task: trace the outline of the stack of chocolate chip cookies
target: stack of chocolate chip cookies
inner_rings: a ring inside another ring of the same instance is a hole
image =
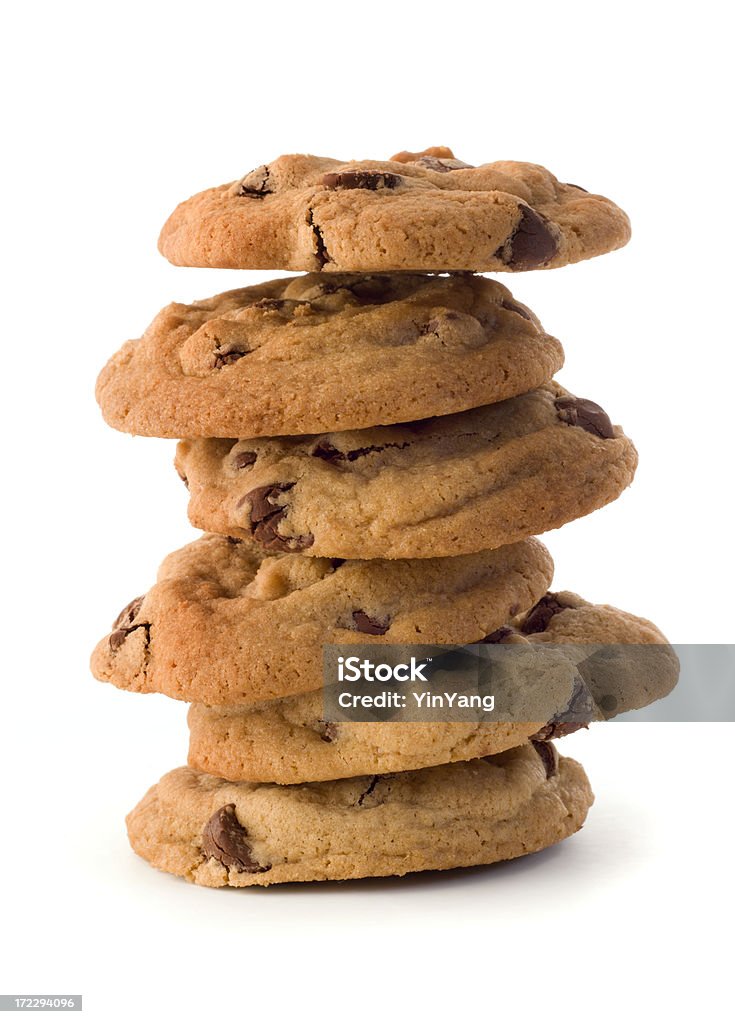
[[[540,166],[506,161],[471,167],[441,147],[380,162],[285,156],[235,182],[194,196],[174,210],[160,237],[162,254],[180,266],[306,271],[187,305],[173,303],[160,312],[142,338],[125,344],[99,375],[97,396],[107,423],[121,431],[180,440],[175,465],[190,492],[189,516],[204,536],[164,559],[155,586],[125,607],[91,658],[94,675],[126,690],[161,693],[191,703],[189,765],[170,772],[149,791],[127,819],[131,846],[155,866],[209,887],[352,878],[491,863],[540,850],[580,829],[593,798],[581,765],[558,755],[551,741],[587,721],[650,703],[676,682],[676,660],[651,622],[568,593],[549,593],[553,563],[535,537],[613,501],[633,479],[637,458],[634,446],[596,403],[572,395],[552,379],[563,363],[562,346],[503,284],[477,274],[558,267],[617,249],[629,239],[629,220],[611,201],[558,180]],[[549,719],[532,722],[327,721],[322,704],[322,653],[324,644],[469,644],[481,642],[527,645],[646,645],[663,654],[646,678],[609,659],[603,681],[571,674]]]

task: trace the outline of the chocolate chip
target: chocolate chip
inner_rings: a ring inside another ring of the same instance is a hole
[[[117,652],[131,633],[141,629],[145,631],[145,644],[150,643],[150,623],[143,623],[133,624],[140,611],[145,595],[135,598],[125,606],[113,623],[112,630],[108,641],[110,649],[113,653]]]
[[[613,427],[607,413],[598,405],[592,401],[571,396],[569,397],[556,399],[554,403],[560,419],[570,425],[579,427],[603,439],[613,439],[615,435]]]
[[[109,639],[109,646],[112,652],[117,652],[124,642],[128,634],[128,629],[118,629],[111,633]]]
[[[249,353],[246,351],[233,349],[226,352],[215,351],[214,367],[219,369],[232,364],[238,361]]]
[[[259,311],[265,315],[276,313],[281,314],[282,318],[293,317],[299,310],[299,313],[308,313],[312,311],[311,302],[304,300],[279,298],[273,297],[265,297],[249,304],[248,308]]]
[[[177,473],[181,481],[183,482],[187,489],[189,489],[189,484],[188,477],[182,471],[177,468]]]
[[[314,538],[311,534],[290,539],[282,536],[278,533],[278,525],[286,514],[286,510],[279,510],[266,520],[258,524],[253,531],[253,536],[256,541],[269,551],[281,551],[286,552],[300,550],[310,547],[313,543]]]
[[[295,485],[292,483],[281,483],[262,486],[249,491],[238,503],[238,508],[248,502],[251,504],[250,518],[253,525],[265,519],[273,513],[283,509],[274,507],[274,502],[269,499],[276,498],[281,494],[290,490]]]
[[[435,171],[442,173],[449,172],[453,170],[465,168],[471,168],[475,166],[456,159],[440,158],[430,156],[423,156],[414,162],[414,163]]]
[[[138,624],[116,629],[110,634],[108,642],[111,652],[115,653],[123,646],[129,635],[139,630],[143,630],[144,634],[144,643],[146,647],[150,642],[150,623],[140,623]]]
[[[531,741],[546,741],[559,739],[569,735],[583,728],[587,728],[587,724],[579,722],[550,722],[531,737]]]
[[[331,558],[330,561],[333,570],[335,571],[345,563],[346,559],[342,558]]]
[[[280,483],[256,488],[246,494],[238,503],[237,508],[248,502],[251,506],[250,515],[251,528],[254,539],[268,550],[279,551],[296,551],[306,549],[314,543],[314,536],[310,534],[290,538],[281,536],[277,529],[280,522],[286,515],[288,510],[287,506],[277,506],[274,499],[293,488],[294,483]]]
[[[571,187],[583,192],[587,194],[589,194],[587,190],[582,187],[572,183],[564,183],[568,186],[566,187]]]
[[[575,680],[567,708],[557,714],[530,739],[544,741],[561,738],[588,726],[589,722],[595,718],[596,704],[583,679],[578,676]]]
[[[114,631],[123,626],[128,626],[132,624],[141,608],[145,594],[134,599],[125,606],[116,618],[112,627]]]
[[[318,726],[317,730],[322,740],[329,743],[333,742],[338,737],[338,728],[335,723],[323,720],[319,720],[317,724]]]
[[[527,614],[521,628],[521,632],[526,635],[544,632],[554,616],[565,609],[564,605],[560,602],[555,594],[547,593]]]
[[[257,459],[257,453],[252,451],[241,451],[236,454],[233,460],[233,467],[238,470],[240,470],[248,467],[255,463]]]
[[[407,446],[408,442],[399,444],[397,443],[391,443],[384,445],[376,445],[350,450],[343,455],[347,461],[352,462],[362,457],[391,448],[395,448],[399,449]]]
[[[496,644],[503,643],[509,636],[516,635],[517,631],[511,627],[507,626],[503,626],[486,636],[479,642],[483,644]]]
[[[241,873],[260,873],[269,871],[272,865],[261,865],[252,857],[252,848],[247,840],[248,832],[240,823],[237,818],[234,804],[226,804],[214,813],[205,826],[202,834],[201,849],[205,857],[214,859],[227,868],[232,868]]]
[[[600,697],[598,701],[598,704],[601,710],[607,715],[612,715],[616,710],[618,706],[618,700],[613,694],[607,694]]]
[[[509,300],[503,300],[501,304],[502,308],[517,314],[531,322],[532,318],[528,310],[525,309],[521,306]]]
[[[271,194],[272,190],[268,188],[269,180],[269,170],[267,165],[263,165],[248,173],[240,182],[238,188],[237,195],[258,198],[263,198],[267,195]]]
[[[402,449],[409,446],[410,442],[398,442],[368,446],[343,452],[327,441],[320,441],[311,452],[312,456],[331,463],[346,461],[352,462],[367,455],[389,449]]]
[[[543,266],[555,256],[558,250],[557,240],[545,218],[531,207],[523,205],[519,222],[512,235],[497,251],[495,255],[508,267],[515,270],[528,270]]]
[[[345,454],[330,443],[326,441],[320,441],[311,452],[312,456],[328,462],[342,461],[346,458]]]
[[[558,756],[556,750],[552,744],[543,740],[532,739],[531,741],[544,766],[547,780],[557,774],[558,766]]]
[[[322,183],[328,189],[362,189],[366,190],[393,189],[402,181],[400,176],[390,172],[364,170],[329,173],[323,174]]]
[[[390,621],[388,618],[382,619],[373,618],[369,616],[362,610],[357,610],[352,612],[352,619],[356,630],[364,634],[381,636],[386,634],[390,626]]]
[[[576,676],[567,709],[555,716],[554,723],[574,723],[578,725],[585,725],[594,718],[596,707],[596,703],[585,682],[580,676]]]

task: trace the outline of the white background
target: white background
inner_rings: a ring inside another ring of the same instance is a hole
[[[727,1016],[732,903],[732,725],[632,725],[603,727],[565,741],[563,751],[582,757],[598,796],[586,828],[567,844],[526,861],[437,878],[237,891],[204,891],[154,872],[128,850],[122,818],[151,782],[186,757],[185,707],[164,698],[127,695],[90,679],[86,657],[121,606],[149,586],[161,557],[193,536],[185,517],[185,493],[171,466],[172,442],[127,438],[104,427],[93,400],[94,379],[103,362],[170,300],[191,300],[270,275],[172,268],[156,252],[157,232],[175,202],[287,151],[360,158],[443,144],[471,163],[510,158],[540,162],[562,178],[615,198],[632,216],[634,241],[623,251],[567,269],[503,278],[566,345],[565,386],[602,404],[636,441],[642,457],[635,485],[615,505],[546,538],[557,563],[556,584],[651,617],[677,642],[733,642],[732,580],[732,59],[723,3],[345,4],[29,3],[6,6],[0,69],[6,106],[2,170],[3,419],[3,669],[0,873],[0,992],[84,992],[87,1018],[96,1021],[182,1019],[312,1020],[611,1019],[722,1019]]]

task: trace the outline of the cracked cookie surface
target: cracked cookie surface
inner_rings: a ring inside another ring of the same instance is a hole
[[[166,558],[152,590],[123,609],[110,634],[97,645],[92,657],[92,672],[97,678],[137,692],[162,692],[179,699],[210,704],[245,704],[317,689],[322,683],[322,648],[325,643],[461,643],[475,641],[533,605],[547,590],[554,569],[545,547],[532,538],[498,550],[451,558],[385,561],[346,561],[304,557],[299,554],[263,554],[250,546],[213,535],[203,537]]]
[[[295,434],[358,428],[449,413],[511,397],[550,380],[564,362],[560,343],[544,332],[536,317],[499,283],[472,275],[308,275],[238,289],[189,305],[173,303],[160,312],[141,339],[127,343],[103,368],[97,384],[97,397],[107,422],[117,429],[142,435],[171,437],[220,437]]]
[[[586,775],[578,762],[557,755],[550,742],[522,746],[493,757],[398,774],[289,786],[227,782],[188,768],[175,769],[153,786],[127,819],[129,840],[135,852],[160,869],[204,886],[250,886],[288,882],[387,876],[492,863],[541,850],[575,833],[582,825],[594,798]]]
[[[211,707],[194,703],[188,714],[190,732],[189,763],[193,768],[230,780],[290,784],[379,773],[411,770],[494,754],[526,742],[531,737],[553,739],[582,728],[587,721],[601,720],[649,704],[667,694],[677,682],[677,657],[659,630],[651,622],[607,605],[593,605],[569,591],[545,595],[535,607],[496,632],[490,642],[541,645],[540,651],[553,649],[554,659],[524,664],[528,685],[536,688],[531,706],[539,708],[538,685],[551,712],[546,720],[522,722],[523,706],[503,707],[507,719],[495,722],[403,722],[399,711],[391,722],[325,721],[322,690],[247,707]],[[533,674],[545,672],[543,685]],[[605,645],[604,653],[589,649]]]
[[[422,558],[458,554],[493,548],[557,528],[616,499],[632,480],[637,462],[637,451],[619,427],[613,427],[603,410],[552,383],[513,399],[440,418],[396,426],[302,437],[239,440],[195,439],[179,443],[176,464],[190,491],[189,515],[194,526],[256,543],[268,550],[300,551],[307,555],[348,558]]]
[[[455,159],[449,149],[440,146],[422,153],[400,153],[388,161],[342,161],[307,155],[284,155],[246,175],[241,181],[205,190],[180,204],[163,227],[158,248],[172,263],[188,266],[319,271],[449,270],[514,271],[559,267],[611,251],[624,245],[630,237],[629,219],[612,201],[574,185],[562,183],[542,166],[504,160],[473,167]]]

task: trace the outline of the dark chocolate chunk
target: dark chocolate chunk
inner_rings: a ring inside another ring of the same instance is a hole
[[[526,635],[544,632],[554,616],[566,608],[553,593],[546,593],[527,614],[521,628],[521,632]]]
[[[267,518],[258,523],[253,530],[253,538],[266,549],[272,551],[289,551],[293,549],[291,543],[277,532],[280,521],[286,516],[286,509],[281,509],[276,511]],[[310,546],[305,543],[304,547]]]
[[[248,354],[248,351],[233,349],[225,352],[221,351],[215,351],[214,365],[216,370],[235,363]]]
[[[251,524],[255,525],[274,513],[283,509],[276,507],[274,499],[291,489],[295,485],[291,483],[277,483],[256,488],[248,492],[238,503],[238,508],[247,502],[251,505],[250,517]]]
[[[238,188],[237,195],[241,196],[257,198],[263,198],[267,195],[271,194],[272,190],[268,187],[269,181],[269,169],[265,164],[248,173],[240,182]]]
[[[618,700],[614,695],[610,694],[600,696],[598,703],[601,710],[608,716],[613,714],[618,709]]]
[[[387,633],[390,626],[390,620],[386,618],[382,619],[373,618],[368,615],[362,610],[357,610],[352,613],[352,619],[356,630],[362,633],[381,636]]]
[[[557,774],[558,767],[558,756],[554,746],[550,743],[543,740],[532,739],[531,741],[544,766],[547,780]]]
[[[341,451],[329,442],[320,440],[311,452],[312,456],[331,463],[346,461],[351,462],[370,454],[391,448],[400,449],[407,448],[411,442],[396,442],[383,445],[376,445],[355,449],[345,452]]]
[[[134,599],[125,606],[116,618],[112,626],[113,630],[119,629],[121,627],[131,625],[141,608],[145,594]]]
[[[514,270],[528,270],[543,266],[555,256],[558,250],[558,242],[548,223],[544,217],[531,207],[523,205],[519,222],[512,235],[498,250],[496,254],[508,267]]]
[[[241,451],[236,454],[233,460],[233,464],[234,468],[240,470],[248,467],[255,463],[257,458],[257,453],[252,451]]]
[[[592,401],[575,397],[555,399],[555,405],[560,419],[570,425],[579,427],[594,435],[604,439],[613,439],[615,435],[613,427],[607,413],[598,405]]]
[[[583,728],[587,729],[587,724],[580,722],[562,722],[552,721],[534,734],[531,738],[532,741],[546,741],[559,739],[569,735]]]
[[[320,441],[311,452],[312,456],[328,462],[345,461],[346,455],[330,443],[326,441]]]
[[[109,641],[109,645],[112,652],[118,651],[127,637],[128,633],[128,629],[118,629],[110,634]]]
[[[394,189],[402,180],[400,176],[390,172],[363,170],[325,173],[322,178],[322,184],[329,189],[361,189],[365,190]]]
[[[486,636],[479,642],[483,644],[497,644],[502,643],[509,637],[516,634],[517,632],[514,628],[507,626],[503,626]]]
[[[454,170],[465,168],[471,168],[474,166],[453,158],[439,158],[427,155],[421,157],[415,161],[413,163],[441,173],[445,173]]]
[[[144,642],[146,646],[150,643],[150,623],[138,623],[138,624],[116,629],[109,635],[109,645],[111,652],[116,653],[123,645],[129,635],[139,630],[143,630],[144,636]]]
[[[280,535],[277,528],[280,522],[287,514],[287,506],[276,506],[275,501],[279,496],[293,487],[294,483],[279,483],[256,488],[246,494],[238,503],[238,508],[247,502],[251,503],[250,518],[251,529],[254,539],[268,550],[279,551],[293,551],[304,550],[313,544],[314,538],[312,534],[288,538]]]
[[[324,720],[319,720],[317,724],[317,730],[322,740],[329,743],[333,742],[338,737],[338,727],[335,723]]]
[[[129,635],[140,628],[145,631],[145,640],[146,644],[150,642],[150,623],[133,624],[140,611],[145,595],[143,595],[128,603],[117,617],[113,624],[112,631],[109,637],[109,649],[114,653],[120,649]]]
[[[561,738],[588,726],[589,722],[595,718],[596,708],[596,703],[585,682],[580,676],[576,676],[567,708],[557,714],[541,729],[530,739],[542,741]]]
[[[204,827],[201,843],[202,852],[207,859],[212,858],[227,868],[232,868],[241,873],[260,873],[269,871],[272,865],[261,865],[252,857],[252,848],[248,841],[248,832],[240,823],[237,818],[234,804],[227,804],[215,812]]]

